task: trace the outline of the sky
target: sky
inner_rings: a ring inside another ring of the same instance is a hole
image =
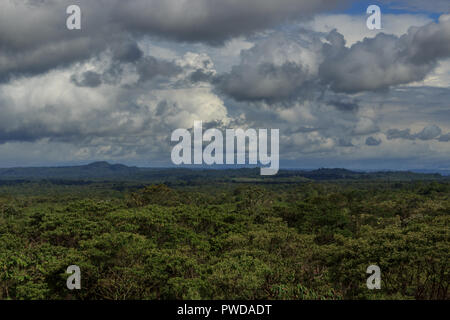
[[[204,128],[280,129],[280,167],[298,168],[341,167],[352,169],[381,169],[404,170],[417,169],[450,170],[450,6],[448,0],[371,1],[247,0],[1,0],[0,5],[0,167],[70,165],[101,161],[149,167],[171,166],[171,133],[178,128],[192,128],[194,121],[202,119]],[[66,8],[74,3],[81,8],[81,30],[68,30]],[[381,30],[368,30],[366,9],[373,3],[381,8]]]

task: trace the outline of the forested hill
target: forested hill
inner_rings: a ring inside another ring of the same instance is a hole
[[[95,162],[87,165],[58,167],[24,167],[0,169],[0,180],[31,180],[54,179],[77,180],[98,180],[155,181],[192,181],[205,179],[219,181],[265,183],[291,182],[314,181],[343,180],[380,180],[403,181],[428,180],[448,180],[449,178],[436,173],[418,173],[405,171],[373,172],[359,172],[342,169],[321,169],[309,171],[305,170],[280,170],[276,176],[261,176],[259,168],[221,169],[162,168],[146,168],[132,167],[120,164],[110,164],[106,162]]]

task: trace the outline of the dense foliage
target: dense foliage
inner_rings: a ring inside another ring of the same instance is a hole
[[[449,181],[429,182],[335,181],[257,184],[250,182],[210,182],[206,179],[199,183],[180,183],[176,185],[152,184],[148,186],[102,182],[69,184],[45,181],[6,184],[0,187],[0,299],[449,299],[450,185]],[[74,264],[81,267],[82,290],[69,291],[66,286],[66,267]],[[366,267],[376,263],[381,269],[382,290],[368,290],[366,286]]]

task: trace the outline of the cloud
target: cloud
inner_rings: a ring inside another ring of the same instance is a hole
[[[239,101],[251,101],[264,100],[269,102],[288,101],[301,96],[306,96],[315,91],[317,87],[317,71],[321,58],[320,49],[322,45],[318,34],[301,29],[301,36],[293,37],[280,33],[276,33],[257,43],[250,49],[241,51],[241,60],[240,64],[233,66],[231,72],[222,74],[215,78],[214,82],[219,91]]]
[[[159,76],[165,77],[169,77],[174,76],[182,72],[182,68],[173,63],[169,61],[159,60],[153,57],[149,56],[145,57],[137,62],[136,66],[139,76],[139,81],[147,81]]]
[[[112,52],[112,59],[120,63],[132,63],[141,59],[143,54],[136,42],[147,36],[170,39],[183,42],[200,42],[210,44],[224,44],[227,40],[278,26],[288,21],[304,19],[312,14],[326,12],[338,6],[339,1],[282,0],[275,2],[268,0],[247,0],[237,1],[203,0],[182,1],[176,0],[132,0],[125,3],[119,0],[79,1],[82,12],[82,30],[66,30],[64,9],[72,2],[51,0],[18,2],[7,0],[0,5],[0,81],[7,81],[19,76],[27,76],[44,73],[56,68],[65,68],[74,63],[88,60],[108,50]],[[443,16],[438,23],[412,28],[402,37],[380,34],[374,38],[366,39],[347,48],[343,39],[337,32],[330,33],[323,49],[321,43],[306,30],[296,30],[309,39],[296,40],[290,35],[284,40],[280,37],[257,44],[254,48],[247,50],[241,64],[218,80],[218,88],[240,100],[275,99],[290,99],[305,87],[316,86],[315,81],[319,80],[328,85],[335,91],[351,93],[367,90],[385,89],[391,86],[421,80],[436,67],[437,61],[450,55],[450,21]],[[250,91],[244,92],[255,78],[261,78]],[[198,73],[193,76],[193,81],[208,80]],[[273,60],[271,54],[278,55],[278,60]],[[320,65],[319,76],[315,74]],[[251,56],[257,60],[249,62]]]
[[[413,136],[410,132],[412,131],[409,129],[400,130],[398,129],[391,129],[387,131],[386,136],[388,140],[398,139],[402,139],[413,140],[415,139],[414,134]]]
[[[118,0],[79,0],[76,4],[80,6],[82,14],[81,30],[67,30],[65,9],[74,1],[34,0],[23,1],[5,0],[0,3],[0,81],[9,81],[10,77],[37,74],[91,58],[107,49],[113,50],[113,59],[123,62],[131,62],[139,59],[142,53],[133,40],[148,36],[173,39],[178,41],[201,42],[212,44],[224,44],[226,40],[276,26],[292,19],[304,19],[312,14],[336,8],[340,1],[334,0],[330,1],[282,0],[275,2],[268,0],[243,0],[239,1],[199,0],[184,1],[174,0],[132,0],[125,2]]]
[[[280,105],[275,108],[274,114],[268,114],[265,121],[266,125],[277,126],[283,134],[282,139],[282,151],[292,155],[293,158],[302,154],[306,153],[310,154],[319,153],[323,155],[328,154],[338,154],[348,152],[343,150],[359,149],[361,139],[367,135],[379,132],[379,130],[376,118],[369,118],[370,114],[369,109],[365,106],[358,106],[357,110],[351,112],[339,110],[333,105],[325,102],[326,98],[321,100],[299,102],[289,107]],[[277,117],[285,121],[279,124],[277,121]],[[263,112],[260,108],[259,115]]]
[[[375,121],[372,119],[362,115],[359,115],[358,121],[355,126],[352,133],[355,135],[365,135],[374,133],[379,132],[379,128]]]
[[[369,146],[377,146],[381,144],[381,140],[375,138],[371,136],[366,139],[365,144]]]
[[[148,34],[153,34],[181,41],[206,42],[212,44],[222,44],[225,40],[235,37],[249,34],[255,31],[267,29],[293,19],[306,19],[314,13],[325,12],[347,4],[349,1],[325,0],[312,1],[302,0],[279,0],[275,2],[271,0],[246,0],[234,1],[212,0],[192,0],[188,1],[168,0],[132,0],[125,2],[119,0],[113,10],[112,16],[114,20],[120,21],[121,26],[133,32]]]
[[[366,38],[348,48],[342,43],[325,44],[325,49],[327,56],[319,71],[321,80],[335,91],[353,93],[370,90],[383,90],[395,85],[405,84],[421,80],[436,67],[438,60],[450,57],[450,21],[442,19],[439,23],[431,23],[421,27],[413,27],[409,29],[408,33],[399,37],[381,33],[373,38]]]
[[[78,77],[76,75],[72,75],[71,80],[74,83],[78,86],[83,87],[89,87],[94,88],[100,86],[102,82],[101,78],[101,74],[98,73],[93,71],[87,71],[83,73]]]
[[[278,66],[268,63],[255,66],[244,65],[234,68],[228,75],[220,77],[218,81],[220,90],[239,101],[260,100],[267,100],[271,101],[282,100],[287,100],[300,91],[301,87],[305,85],[305,81],[307,78],[306,72],[301,67],[291,62],[287,62],[282,65]]]
[[[347,47],[344,36],[335,30],[325,34],[306,30],[296,30],[299,36],[288,33],[275,33],[258,42],[250,49],[241,51],[241,63],[234,66],[230,72],[221,74],[213,80],[218,90],[238,101],[265,101],[270,103],[284,101],[288,102],[298,98],[305,99],[314,97],[314,93],[321,94],[328,88],[335,92],[353,94],[361,92],[386,90],[390,87],[422,80],[436,68],[440,60],[450,57],[450,19],[442,19],[437,23],[430,23],[420,27],[411,27],[405,35],[399,36],[380,33],[372,38],[367,38]],[[334,104],[339,108],[346,108],[343,103]]]
[[[91,2],[88,10],[83,11],[84,22],[83,26],[87,31],[71,31],[66,28],[66,8],[71,1],[55,1],[49,0],[41,1],[35,0],[21,1],[5,0],[0,3],[0,81],[9,81],[12,77],[34,75],[43,73],[53,69],[66,67],[75,62],[88,59],[107,49],[111,43],[123,40],[123,33],[115,34],[110,31],[106,33],[107,16],[94,16],[96,12],[104,12],[98,2]]]
[[[163,149],[169,147],[169,134],[176,128],[192,126],[194,120],[213,121],[225,123],[229,120],[224,102],[214,94],[211,87],[196,86],[186,79],[191,73],[179,74],[185,70],[176,64],[189,65],[193,55],[178,59],[177,63],[161,61],[150,57],[141,58],[135,63],[126,65],[129,69],[121,82],[102,82],[105,76],[104,71],[110,69],[109,63],[115,63],[108,54],[99,61],[93,60],[69,69],[52,71],[43,75],[17,79],[0,86],[0,103],[2,110],[0,121],[0,144],[15,142],[37,142],[41,141],[70,143],[81,148],[101,148],[114,154],[120,151],[140,154],[149,150],[148,144],[155,144],[152,148],[160,153]],[[157,74],[162,75],[164,86],[156,81],[143,81],[136,87],[136,80],[152,78]],[[90,70],[77,72],[76,69],[86,70]],[[146,67],[140,69],[141,63]]]
[[[342,111],[351,112],[355,112],[359,110],[359,105],[356,103],[352,101],[342,101],[336,100],[338,101],[330,101],[329,103],[334,106],[339,110]]]
[[[450,92],[446,81],[448,54],[448,19],[442,16],[439,23],[429,23],[430,19],[421,15],[415,25],[412,15],[386,17],[382,32],[372,32],[366,40],[365,13],[341,27],[342,16],[328,15],[321,23],[308,19],[335,6],[338,1],[268,0],[221,1],[217,0],[132,0],[126,3],[118,0],[78,1],[82,10],[82,31],[68,31],[65,27],[65,7],[73,1],[37,0],[18,1],[4,0],[0,5],[0,152],[9,163],[28,163],[29,158],[49,161],[110,160],[170,163],[170,134],[175,128],[190,128],[194,120],[203,120],[205,127],[234,128],[280,128],[282,158],[304,163],[331,165],[369,160],[378,165],[380,159],[407,158],[418,164],[426,157],[447,160],[450,149],[448,130]],[[423,83],[442,86],[438,88],[425,87]],[[362,24],[360,33],[355,19],[360,19]],[[405,24],[416,26],[406,32]],[[387,139],[379,138],[384,131]]]
[[[311,20],[300,23],[302,27],[318,32],[328,33],[334,29],[345,37],[347,46],[350,46],[366,38],[372,38],[381,33],[385,33],[400,36],[406,33],[411,26],[420,27],[425,25],[433,21],[428,15],[415,13],[411,14],[404,13],[400,14],[392,14],[384,13],[382,6],[382,29],[378,30],[377,29],[371,30],[366,27],[366,20],[368,16],[365,14],[365,10],[361,11],[360,15],[352,14],[321,14],[314,16]]]
[[[442,142],[449,142],[450,140],[450,133],[446,133],[448,134],[442,135],[440,136],[438,140]]]
[[[110,48],[113,54],[112,59],[120,62],[134,62],[140,59],[143,55],[142,51],[134,40],[130,39],[129,41],[123,42],[113,42]]]
[[[440,135],[442,131],[439,127],[435,125],[430,125],[432,126],[427,126],[420,132],[415,135],[415,137],[421,140],[430,140],[434,139]]]
[[[435,125],[430,125],[423,128],[423,130],[415,134],[411,134],[410,128],[402,130],[396,129],[391,129],[387,131],[386,136],[388,140],[397,139],[417,140],[416,139],[427,141],[425,140],[431,140],[435,139],[440,136],[442,131],[441,128]]]

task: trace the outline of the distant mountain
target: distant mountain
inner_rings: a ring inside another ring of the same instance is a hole
[[[449,178],[433,173],[418,173],[405,171],[397,172],[393,171],[377,172],[360,172],[339,168],[332,169],[324,168],[310,171],[304,170],[280,170],[276,176],[260,176],[260,170],[256,168],[220,169],[176,168],[145,168],[131,167],[121,164],[112,164],[102,161],[78,166],[9,168],[0,169],[0,180],[6,181],[17,180],[81,180],[88,181],[109,180],[157,182],[186,183],[198,183],[206,179],[221,182],[229,181],[239,183],[251,182],[256,183],[295,183],[307,181],[348,180],[379,180],[402,181],[427,180],[448,180]]]
[[[87,165],[56,167],[34,167],[18,168],[0,169],[0,179],[95,179],[126,178],[137,174],[140,170],[136,167],[130,167],[120,164],[110,164],[107,162],[95,162]]]

